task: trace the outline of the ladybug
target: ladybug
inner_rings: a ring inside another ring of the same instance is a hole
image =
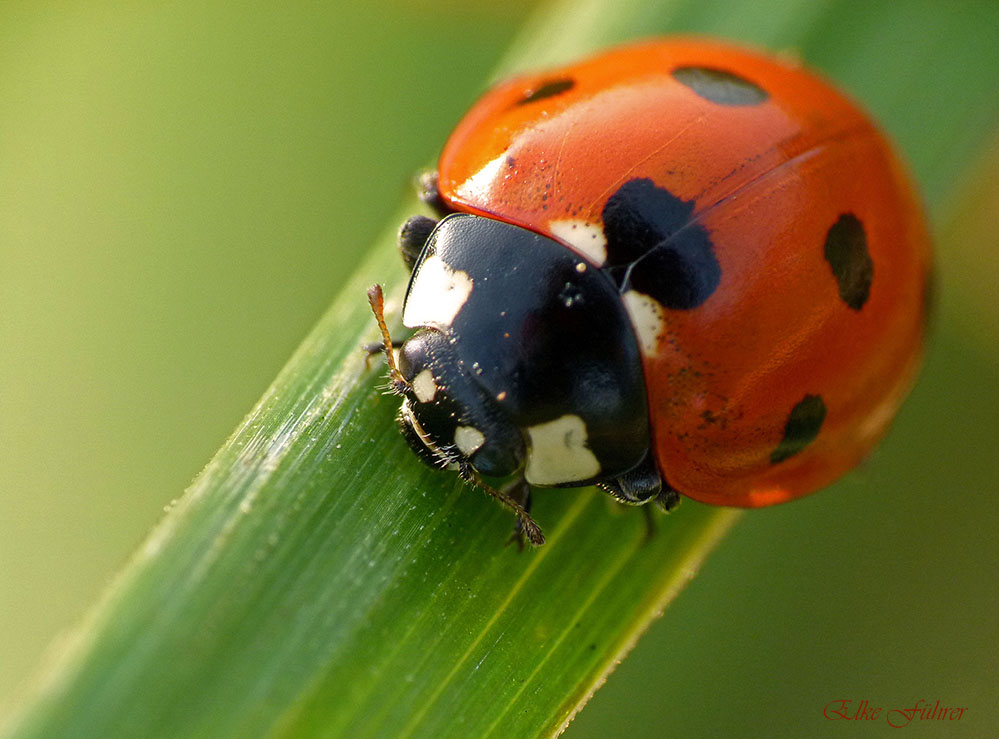
[[[569,66],[508,81],[487,92],[460,121],[443,148],[435,175],[424,177],[424,198],[442,217],[413,216],[400,231],[400,251],[412,273],[402,311],[402,323],[414,332],[395,353],[384,320],[381,288],[374,285],[368,295],[381,330],[393,390],[403,397],[398,423],[413,450],[430,464],[453,469],[516,511],[518,534],[539,545],[545,538],[529,514],[531,488],[597,485],[622,503],[673,508],[683,496],[711,504],[759,508],[800,497],[828,485],[861,462],[884,433],[912,384],[920,361],[928,298],[930,247],[921,207],[902,165],[877,127],[851,100],[796,63],[708,39],[673,39],[622,46]],[[513,480],[496,488],[483,477]]]

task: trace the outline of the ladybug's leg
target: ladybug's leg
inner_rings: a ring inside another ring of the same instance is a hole
[[[679,494],[663,479],[652,457],[648,452],[642,462],[630,471],[611,480],[602,482],[598,485],[620,502],[625,504],[642,506],[646,524],[646,537],[650,540],[656,531],[656,523],[650,506],[645,504],[655,502],[665,513],[675,508],[680,502]]]
[[[398,247],[404,262],[410,272],[413,270],[428,238],[437,224],[436,220],[423,215],[415,215],[406,220],[400,229],[398,237]]]
[[[502,490],[521,506],[525,512],[530,513],[532,500],[530,487],[525,478],[521,476],[504,486]],[[523,524],[519,516],[515,523],[513,532],[509,538],[508,543],[516,543],[519,551],[523,551],[525,538],[525,533]]]
[[[361,348],[365,353],[365,365],[366,369],[370,369],[370,364],[371,358],[385,351],[386,346],[385,346],[384,342],[374,342],[372,343],[361,344]]]
[[[420,200],[433,209],[441,217],[453,212],[445,203],[440,193],[438,185],[438,173],[434,170],[429,170],[421,173],[417,180],[418,193]]]
[[[646,532],[645,533],[645,542],[651,541],[657,532],[657,523],[652,510],[650,506],[647,505],[642,507],[645,521]]]
[[[668,485],[664,483],[663,489],[655,499],[656,505],[664,512],[668,513],[675,509],[680,504],[681,500],[679,493]]]
[[[597,485],[620,502],[631,505],[642,505],[662,494],[664,487],[664,482],[653,459],[651,454],[647,452],[641,463],[627,472],[614,478],[602,481]]]
[[[681,500],[679,493],[673,489],[664,481],[662,491],[650,502],[654,502],[663,512],[668,513],[675,509],[680,504]],[[646,540],[650,540],[655,534],[657,530],[657,523],[651,505],[644,505],[643,510],[645,515],[646,531]]]
[[[521,479],[500,489],[494,488],[482,479],[480,474],[469,464],[465,462],[460,464],[459,472],[466,481],[477,486],[514,512],[517,516],[517,528],[532,545],[539,546],[545,543],[545,538],[540,528],[527,511],[525,507],[530,505],[529,488],[526,482]]]

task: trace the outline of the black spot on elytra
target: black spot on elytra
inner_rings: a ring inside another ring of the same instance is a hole
[[[674,78],[703,98],[717,104],[729,106],[743,106],[760,104],[767,100],[769,96],[767,92],[754,83],[729,71],[714,68],[694,66],[676,68],[672,74]]]
[[[665,189],[658,187],[649,179],[634,179],[625,183],[609,199],[601,212],[607,244],[607,262],[605,268],[622,290],[633,289],[653,297],[668,309],[690,309],[699,306],[714,292],[720,282],[721,268],[715,257],[709,233],[704,227],[690,222],[694,206],[693,202],[680,199]]]
[[[777,464],[800,452],[816,439],[826,415],[826,407],[821,397],[817,395],[807,395],[796,404],[792,410],[785,425],[783,438],[778,446],[771,455],[770,460],[772,464]]]
[[[844,213],[827,232],[824,249],[825,258],[829,264],[837,281],[840,297],[851,309],[859,311],[868,299],[873,276],[873,263],[869,254],[865,230],[861,221],[851,213]]]
[[[516,105],[522,105],[535,102],[542,99],[553,97],[569,90],[575,86],[575,81],[570,78],[560,78],[545,81],[528,91],[523,98],[518,101]]]

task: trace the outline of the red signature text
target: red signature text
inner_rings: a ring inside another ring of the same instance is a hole
[[[876,721],[883,720],[896,729],[909,726],[914,720],[923,721],[957,721],[962,719],[968,707],[952,707],[944,705],[938,700],[933,703],[920,699],[911,707],[886,709],[882,706],[874,706],[867,700],[840,699],[832,701],[825,706],[823,712],[824,717],[829,720]]]

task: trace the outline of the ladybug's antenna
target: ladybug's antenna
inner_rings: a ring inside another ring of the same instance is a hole
[[[524,507],[503,491],[495,489],[484,481],[476,470],[467,464],[462,464],[460,472],[462,477],[468,482],[475,484],[487,493],[512,510],[516,514],[525,535],[532,545],[539,546],[545,544],[545,537],[540,527],[529,514]]]
[[[374,284],[367,291],[368,300],[382,336],[382,343],[381,348],[385,355],[389,371],[389,375],[393,389],[396,393],[401,394],[410,386],[398,368],[395,359],[392,341],[384,317],[384,300],[382,288],[379,284]]]

